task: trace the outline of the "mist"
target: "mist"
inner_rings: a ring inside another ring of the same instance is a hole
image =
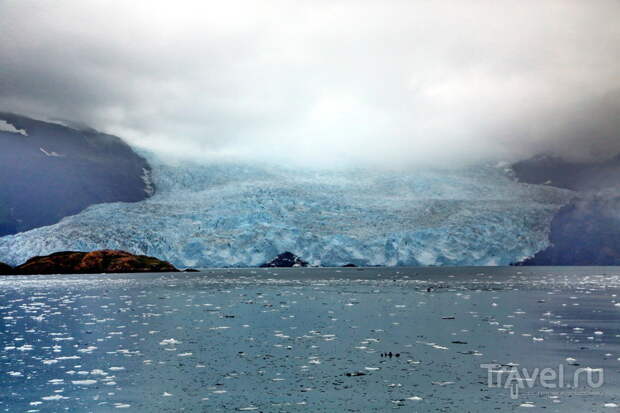
[[[261,162],[281,162],[320,166],[342,165],[379,166],[451,165],[486,160],[515,160],[541,153],[552,153],[575,159],[605,158],[620,152],[620,33],[618,1],[477,1],[459,2],[407,1],[183,1],[62,1],[1,0],[0,5],[0,109],[44,119],[66,119],[121,136],[134,145],[177,159],[243,159]]]

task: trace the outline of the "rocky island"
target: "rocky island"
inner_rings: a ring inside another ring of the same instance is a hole
[[[169,263],[150,256],[136,255],[121,250],[100,250],[89,252],[68,251],[55,253],[45,256],[34,257],[14,268],[0,262],[0,274],[30,275],[43,274],[78,274],[101,273],[128,273],[151,272],[178,272],[179,270]]]
[[[302,267],[308,267],[309,263],[305,261],[296,255],[288,251],[280,254],[271,261],[261,265],[261,268],[279,268]]]
[[[14,272],[13,267],[10,266],[4,263],[0,262],[0,275],[6,275],[11,274]]]

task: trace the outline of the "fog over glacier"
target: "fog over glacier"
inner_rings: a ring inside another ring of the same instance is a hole
[[[228,2],[140,0],[133,1],[69,0],[42,2],[32,0],[7,0],[0,2],[0,108],[44,119],[67,119],[124,137],[134,144],[177,159],[219,160],[226,158],[317,167],[330,166],[407,167],[432,164],[444,166],[493,158],[510,160],[548,151],[579,158],[604,157],[619,151],[620,103],[620,27],[616,21],[620,11],[620,2],[612,0],[493,1],[441,2],[426,1],[272,0],[257,2],[234,0]]]

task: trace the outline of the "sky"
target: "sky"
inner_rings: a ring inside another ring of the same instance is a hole
[[[620,1],[490,0],[446,1],[414,0],[371,1],[363,0],[160,1],[156,0],[0,0],[0,109],[46,119],[62,119],[80,122],[122,137],[135,145],[179,159],[245,158],[258,161],[293,162],[320,166],[347,165],[406,166],[518,159],[546,152],[578,159],[611,156],[620,150]]]

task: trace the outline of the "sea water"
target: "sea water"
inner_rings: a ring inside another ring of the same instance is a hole
[[[11,412],[107,411],[156,412],[213,412],[222,411],[305,412],[441,411],[486,412],[544,408],[547,412],[617,411],[620,404],[620,269],[616,268],[385,268],[212,270],[194,273],[1,277],[0,284],[0,410]]]

